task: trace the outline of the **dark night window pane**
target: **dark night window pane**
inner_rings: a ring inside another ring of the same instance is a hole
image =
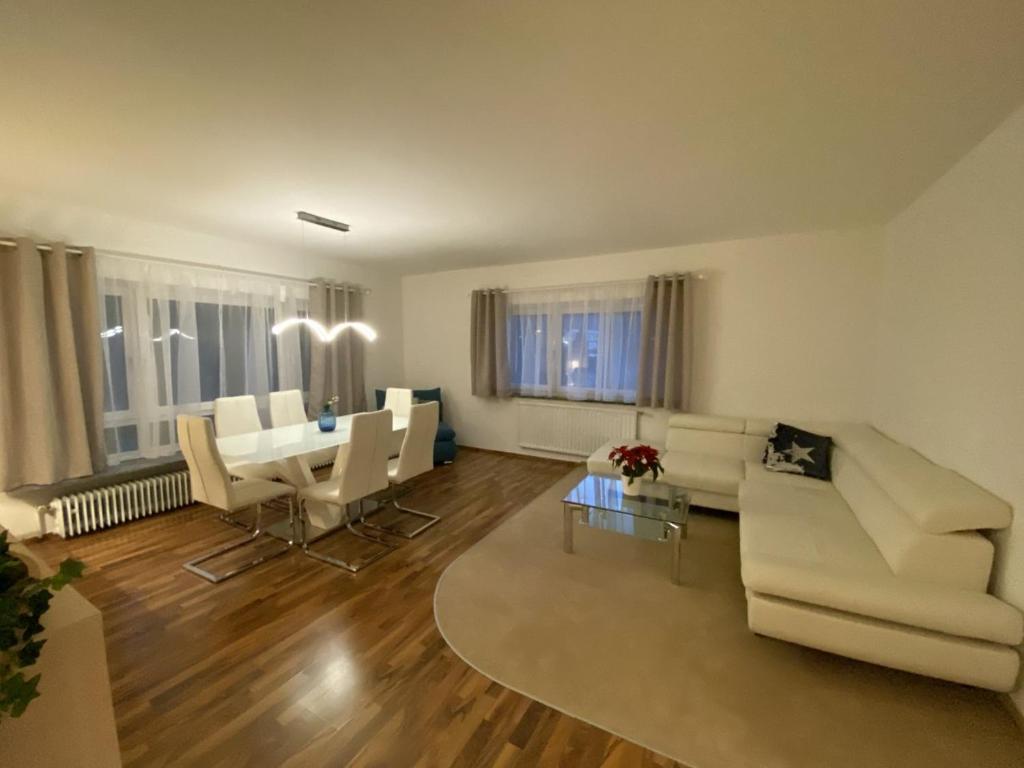
[[[103,298],[106,318],[106,326],[103,332],[107,357],[107,364],[104,368],[105,385],[104,390],[104,410],[108,412],[125,410],[129,409],[128,384],[123,326],[122,301],[121,296],[107,295]]]
[[[196,303],[195,307],[196,315],[200,386],[200,397],[203,402],[210,402],[220,396],[220,306],[209,303]]]
[[[547,386],[547,332],[548,316],[541,314],[518,314],[511,317],[509,331],[509,365],[511,382],[515,387]]]

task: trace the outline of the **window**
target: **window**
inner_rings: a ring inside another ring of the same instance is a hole
[[[176,452],[175,418],[179,413],[210,414],[216,397],[256,393],[259,406],[267,408],[267,393],[279,389],[309,389],[309,331],[302,326],[275,337],[270,330],[278,317],[303,315],[309,305],[306,285],[285,286],[263,279],[199,275],[179,268],[102,257],[97,259],[104,313],[103,345],[105,358],[105,433],[108,458],[112,463],[131,458],[170,455]]]
[[[615,382],[615,389],[635,393],[636,387],[641,315],[639,311],[618,311],[605,313],[594,312],[562,314],[562,388],[594,391],[599,385],[599,381]]]
[[[643,293],[643,283],[618,284],[564,289],[511,292],[509,296],[508,340],[509,375],[512,392],[519,395],[630,403],[635,402]]]
[[[512,387],[547,386],[547,315],[539,314],[513,314],[510,319],[510,328],[509,332],[510,344],[509,367]]]

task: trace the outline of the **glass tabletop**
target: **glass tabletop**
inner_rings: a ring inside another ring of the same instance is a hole
[[[687,492],[683,489],[663,483],[653,483],[641,481],[641,494],[635,496],[624,494],[618,477],[588,475],[575,486],[563,500],[565,504],[578,505],[589,509],[602,510],[648,519],[681,524],[685,523],[688,514],[689,500]]]

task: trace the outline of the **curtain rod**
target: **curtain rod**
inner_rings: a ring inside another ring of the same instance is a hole
[[[124,252],[99,250],[95,249],[96,254],[110,257],[188,267],[219,272],[228,272],[247,275],[272,278],[283,281],[310,286],[319,286],[319,282],[270,273],[231,267],[215,266],[198,262],[179,260]],[[66,247],[66,253],[74,255],[81,255],[85,252],[81,248]],[[16,246],[16,241],[8,239],[0,239],[0,246]],[[52,252],[52,246],[39,244],[35,246],[39,251]],[[343,289],[356,288],[358,287],[342,283],[334,285],[336,290]],[[370,294],[371,290],[364,288],[360,289],[363,294]]]
[[[512,288],[480,289],[503,293],[557,290],[574,288],[578,288],[582,289],[594,287],[604,287],[618,285],[625,285],[638,283],[642,283],[644,278],[636,279],[596,282],[585,282],[569,284],[555,285],[548,285],[524,288]]]
[[[597,287],[641,283],[646,281],[646,277],[626,280],[595,282],[582,282],[578,283],[535,287],[529,288],[514,288],[478,289],[501,293],[558,290],[574,288],[584,289],[592,287]],[[703,273],[683,272],[675,272],[653,275],[657,278],[674,277],[692,277],[698,280],[707,279]]]
[[[74,255],[81,255],[85,252],[79,248],[71,247],[66,247],[66,253]],[[0,246],[6,246],[13,247],[17,245],[16,241],[8,239],[0,239]],[[44,251],[52,251],[52,246],[40,244],[35,246],[37,250]]]

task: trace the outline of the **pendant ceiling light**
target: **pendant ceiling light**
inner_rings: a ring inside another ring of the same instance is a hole
[[[311,333],[323,343],[330,343],[343,331],[350,329],[358,333],[365,339],[372,342],[377,338],[377,333],[372,327],[365,323],[358,321],[348,321],[337,323],[329,329],[317,320],[306,317],[291,317],[274,324],[271,330],[274,335],[278,335],[293,327],[303,325],[310,329]],[[305,243],[304,232],[304,224],[307,222],[345,233],[350,231],[349,225],[338,221],[300,210],[296,215],[297,219],[302,223],[302,233],[303,247]]]
[[[296,317],[283,320],[272,327],[272,333],[277,335],[294,326],[306,325],[317,338],[326,343],[333,341],[340,333],[348,329],[355,331],[369,341],[374,341],[377,337],[376,331],[366,323],[355,321],[340,322],[328,329],[317,320],[303,317]]]

